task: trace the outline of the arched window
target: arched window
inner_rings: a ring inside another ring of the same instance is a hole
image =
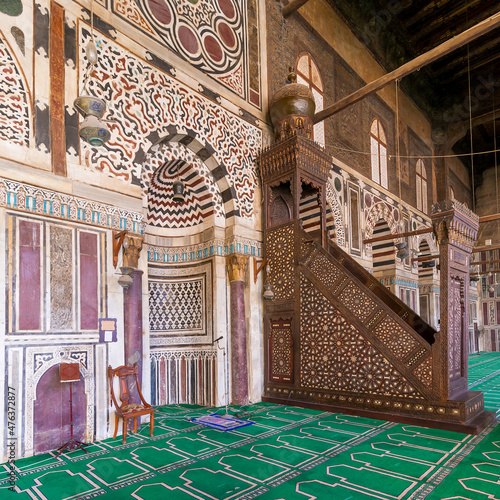
[[[424,163],[422,159],[418,159],[416,165],[416,185],[417,205],[417,209],[427,213],[427,179],[426,168]]]
[[[311,55],[307,51],[299,55],[296,66],[297,83],[298,83],[308,86],[311,90],[313,94],[316,106],[315,112],[323,111],[324,105],[324,89],[319,70]],[[325,142],[324,121],[314,125],[314,140],[323,146],[325,146]]]
[[[372,178],[373,180],[387,189],[388,187],[387,160],[387,142],[384,130],[379,120],[375,118],[372,123],[370,131],[371,155],[371,160]]]

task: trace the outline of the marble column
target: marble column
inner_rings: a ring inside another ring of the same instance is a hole
[[[125,364],[132,367],[136,361],[139,365],[139,379],[141,379],[142,359],[142,353],[143,351],[142,344],[142,279],[143,271],[135,270],[130,273],[133,282],[129,287],[124,289],[124,334]]]
[[[135,235],[127,235],[125,239],[123,258],[123,264],[132,280],[131,286],[124,288],[124,364],[131,367],[137,362],[139,367],[139,371],[138,375],[139,381],[142,387],[143,332],[142,301],[142,279],[143,271],[137,270],[139,257],[142,246],[142,237]],[[141,402],[135,386],[135,382],[132,377],[128,377],[129,388],[131,395],[131,402]]]
[[[246,327],[245,294],[245,271],[248,259],[247,256],[233,254],[227,257],[227,262],[230,284],[230,313],[231,319],[230,324],[231,346],[231,404],[244,405],[248,403],[248,373],[247,350]]]

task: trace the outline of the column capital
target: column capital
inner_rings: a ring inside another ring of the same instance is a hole
[[[144,239],[143,236],[134,234],[128,233],[125,239],[128,243],[127,247],[123,244],[123,267],[137,269],[138,265],[138,262]]]
[[[232,254],[226,257],[226,261],[229,277],[230,282],[235,281],[245,281],[245,273],[246,267],[248,260],[248,256],[239,254]]]
[[[439,245],[450,244],[462,249],[469,253],[471,252],[476,240],[479,227],[479,217],[464,205],[456,200],[446,200],[442,202],[434,204],[431,217],[432,221]]]

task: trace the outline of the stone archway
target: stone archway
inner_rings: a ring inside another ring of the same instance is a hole
[[[59,365],[54,365],[43,374],[36,387],[36,398],[34,402],[33,414],[34,454],[38,454],[57,449],[70,439],[70,422],[69,401],[70,397],[69,384],[60,382],[59,373]],[[74,438],[80,441],[85,441],[87,399],[84,388],[84,381],[72,382],[72,406]]]
[[[183,146],[194,154],[206,167],[218,189],[223,200],[226,219],[241,215],[240,214],[238,199],[235,188],[230,184],[228,177],[228,173],[223,163],[218,162],[214,149],[208,144],[202,144],[197,138],[196,132],[192,131],[188,134],[184,132],[177,131],[174,127],[170,127],[170,134],[161,137],[157,137],[146,156],[141,174],[141,185],[143,192],[143,199],[145,198],[144,191],[148,189],[153,174],[159,165],[155,163],[154,158],[160,153],[162,144],[178,144]],[[151,141],[156,138],[148,137]]]

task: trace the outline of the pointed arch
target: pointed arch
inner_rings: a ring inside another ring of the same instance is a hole
[[[305,85],[309,87],[314,97],[316,107],[315,110],[316,113],[324,109],[324,87],[320,72],[318,67],[312,56],[309,52],[303,52],[299,54],[296,63],[295,70],[297,77],[297,83]],[[319,123],[314,125],[314,140],[323,146],[325,146],[325,135],[324,120]]]
[[[153,144],[148,151],[143,166],[141,174],[141,185],[143,196],[143,200],[147,198],[147,193],[152,176],[157,167],[152,159],[157,153],[162,144],[179,144],[185,147],[197,156],[206,167],[219,191],[222,199],[226,220],[240,215],[238,199],[235,189],[228,180],[228,172],[223,163],[218,163],[214,155],[216,151],[208,144],[203,144],[198,140],[196,132],[192,131],[187,132],[179,131],[173,126],[169,126],[169,134],[161,137],[150,137],[149,139]]]
[[[388,190],[388,168],[387,141],[385,131],[379,119],[374,117],[370,129],[371,166],[372,176],[372,180]]]

